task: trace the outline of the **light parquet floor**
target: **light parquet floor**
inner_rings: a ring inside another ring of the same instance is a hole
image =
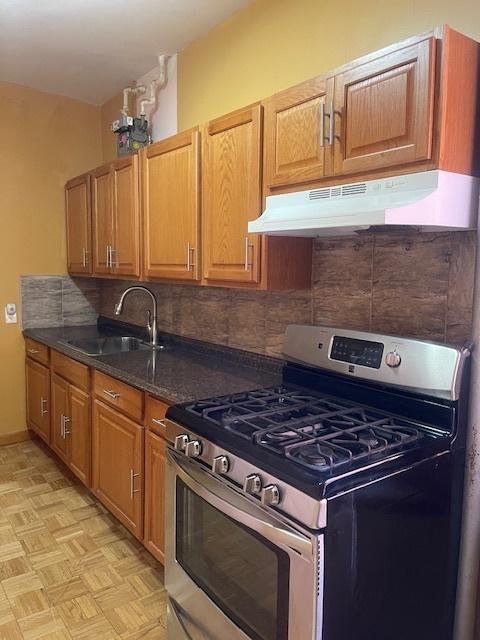
[[[166,640],[166,600],[163,582],[163,568],[106,510],[84,487],[71,476],[35,441],[0,448],[0,640]]]

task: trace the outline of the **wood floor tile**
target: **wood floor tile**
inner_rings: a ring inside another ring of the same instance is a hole
[[[0,448],[0,640],[166,640],[166,599],[163,581],[163,569],[135,538],[72,476],[66,474],[43,445],[32,441]]]

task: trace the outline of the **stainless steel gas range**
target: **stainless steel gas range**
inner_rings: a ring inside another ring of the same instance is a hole
[[[362,332],[293,325],[287,328],[284,346],[285,364],[282,386],[174,406],[167,411],[167,507],[166,586],[169,598],[168,640],[452,640],[462,498],[469,349]]]

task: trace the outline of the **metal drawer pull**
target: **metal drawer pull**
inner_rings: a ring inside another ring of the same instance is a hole
[[[41,416],[47,415],[48,411],[46,407],[47,405],[47,401],[45,398],[41,397],[40,404]]]
[[[325,104],[323,100],[321,100],[320,105],[320,131],[319,135],[320,139],[319,141],[320,147],[324,147],[324,128],[325,108]]]
[[[66,428],[66,425],[70,423],[71,421],[69,417],[65,416],[64,415],[63,426],[63,436],[65,440],[66,438],[66,436],[70,434],[70,430]]]
[[[106,267],[109,268],[111,267],[111,255],[110,251],[111,247],[108,245],[107,244],[106,251],[107,256],[106,259]]]
[[[85,248],[83,248],[83,267],[87,268],[88,264],[87,256],[89,255],[89,251]]]
[[[130,495],[131,499],[133,499],[135,493],[139,493],[141,489],[136,489],[134,488],[135,482],[135,478],[139,477],[140,475],[139,473],[135,473],[133,469],[131,469],[130,472]]]
[[[113,390],[104,390],[103,393],[115,400],[119,398],[120,397],[120,393],[116,392]]]
[[[29,348],[28,351],[28,353],[34,355],[40,353],[40,351],[36,349],[32,348]]]
[[[334,140],[334,136],[335,118],[335,114],[333,100],[331,100],[330,103],[330,123],[329,140],[329,144],[333,146]]]
[[[249,239],[247,235],[245,238],[245,266],[244,264],[245,271],[248,271],[252,265],[253,264],[249,262],[249,251],[251,247],[253,250],[253,246],[250,242],[249,244]]]
[[[152,418],[152,422],[157,425],[159,426],[166,427],[166,423],[164,419],[158,419]]]

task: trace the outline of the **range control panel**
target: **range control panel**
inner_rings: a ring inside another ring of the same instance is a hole
[[[379,369],[381,365],[384,348],[384,344],[382,343],[340,336],[334,336],[330,352],[331,359],[356,365]]]

